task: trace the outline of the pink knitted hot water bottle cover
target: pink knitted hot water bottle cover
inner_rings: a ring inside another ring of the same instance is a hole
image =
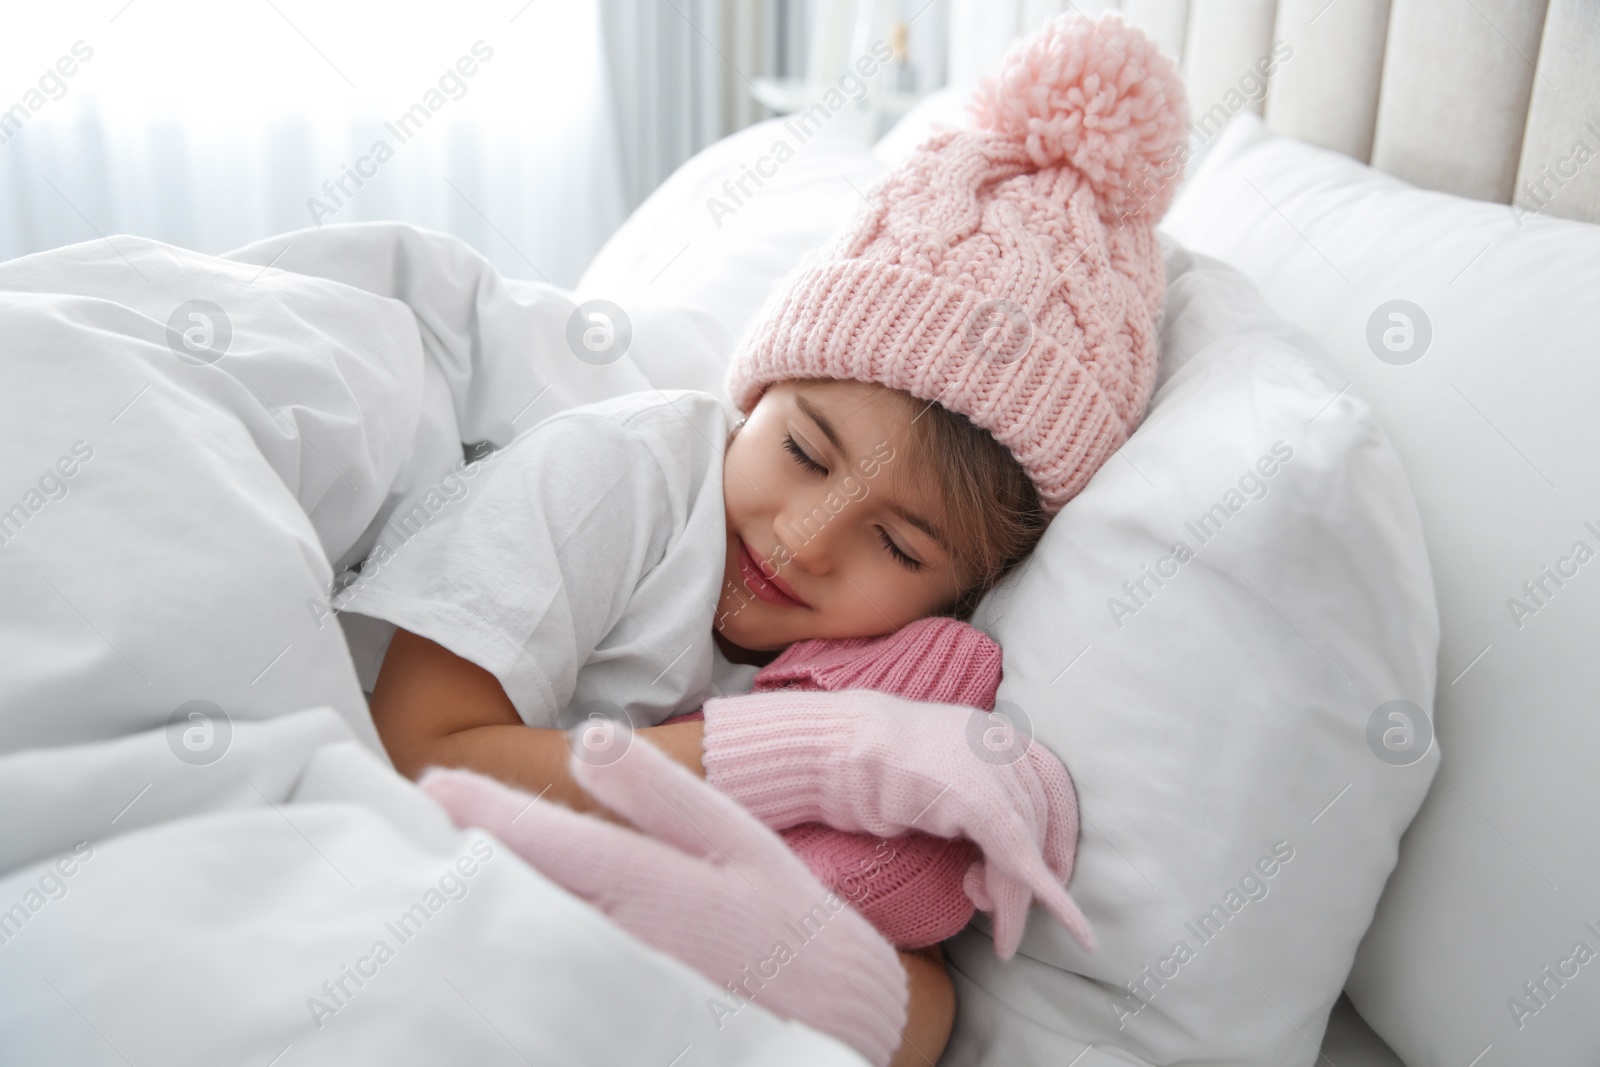
[[[779,833],[821,882],[854,906],[884,937],[901,949],[921,948],[945,940],[966,926],[976,909],[961,887],[966,870],[980,857],[976,846],[964,839],[947,839],[911,831],[889,839],[835,829],[822,823],[806,823]],[[755,676],[753,691],[789,688],[828,691],[870,689],[918,700],[964,705],[992,712],[1001,675],[1001,651],[991,639],[970,625],[948,617],[929,617],[912,623],[893,633],[873,638],[808,640],[793,644]],[[704,718],[698,711],[668,719],[667,723]]]

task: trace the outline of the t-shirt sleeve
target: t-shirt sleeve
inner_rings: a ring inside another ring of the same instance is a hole
[[[400,504],[358,576],[333,602],[338,609],[383,619],[426,638],[495,674],[526,725],[552,728],[573,696],[579,670],[622,614],[640,580],[662,557],[670,534],[661,521],[667,489],[661,469],[638,435],[614,419],[585,412],[554,416],[499,451]]]

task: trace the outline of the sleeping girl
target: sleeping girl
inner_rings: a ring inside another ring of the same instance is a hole
[[[645,780],[722,826],[755,820],[774,831],[812,823],[887,839],[912,831],[971,844],[961,891],[991,918],[997,954],[1014,954],[1033,899],[1091,948],[1089,926],[1066,892],[1076,841],[1076,799],[1063,766],[1037,743],[1009,762],[981,758],[967,739],[974,702],[923,699],[933,681],[864,675],[846,688],[782,687],[750,692],[754,674],[798,642],[879,639],[926,618],[961,618],[1036,545],[1049,521],[1138,426],[1154,385],[1164,277],[1154,227],[1169,197],[1183,136],[1185,104],[1175,69],[1142,34],[1108,14],[1098,22],[1063,16],[1018,45],[973,100],[973,129],[938,132],[870,194],[868,206],[834,246],[789,277],[741,339],[725,382],[738,422],[713,394],[684,390],[632,394],[554,414],[506,446],[451,506],[335,606],[395,626],[371,698],[373,721],[397,770],[416,778],[431,766],[465,769],[435,791],[459,819],[473,810],[508,841],[535,824],[614,858],[661,843],[585,813],[604,814],[663,837],[657,813],[625,800]],[[843,1037],[877,1063],[935,1061],[950,1032],[954,994],[936,949],[894,953],[870,923],[840,920],[830,934],[840,973],[819,975],[767,1007]],[[731,961],[767,953],[763,940],[702,950],[660,931],[691,921],[660,882],[621,901],[613,884],[601,904],[619,922],[723,984]],[[567,730],[598,712],[641,727],[618,758],[575,749]],[[731,889],[725,899],[695,901],[732,931],[764,902]],[[791,882],[815,887],[814,873],[788,856]],[[703,707],[704,720],[663,721]]]

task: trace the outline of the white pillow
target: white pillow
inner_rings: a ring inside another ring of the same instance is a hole
[[[679,304],[707,314],[726,329],[724,359],[731,358],[735,340],[781,278],[796,267],[802,255],[825,241],[865,204],[861,195],[888,171],[866,146],[850,143],[825,125],[806,138],[790,120],[775,118],[748,127],[707,147],[684,163],[639,206],[601,249],[576,286],[580,299],[609,299],[624,308]],[[726,398],[720,368],[703,368],[696,380],[672,379],[673,386],[699,389]],[[659,386],[653,367],[640,367]]]
[[[929,136],[943,128],[968,128],[970,124],[967,108],[973,92],[973,85],[945,87],[930,93],[917,102],[888,132],[873,145],[872,154],[889,167],[897,167],[904,163]]]
[[[1597,633],[1600,625],[1600,481],[1594,425],[1600,394],[1600,228],[1414,188],[1340,155],[1269,134],[1255,117],[1241,114],[1225,132],[1168,217],[1165,228],[1190,246],[1233,263],[1255,280],[1272,307],[1322,341],[1332,375],[1372,401],[1410,474],[1433,558],[1443,620],[1436,719],[1447,768],[1406,838],[1401,861],[1350,976],[1348,991],[1365,1018],[1412,1067],[1470,1064],[1492,1047],[1480,1064],[1592,1064],[1600,1039],[1600,836],[1595,829],[1600,803]],[[1547,592],[1530,599],[1523,583],[1542,582]]]
[[[1092,1044],[1078,1064],[1206,1062],[1312,1065],[1331,1008],[1438,759],[1436,750],[1402,771],[1375,758],[1367,740],[1374,713],[1394,699],[1431,706],[1438,621],[1420,525],[1398,459],[1366,403],[1317,366],[1311,340],[1273,316],[1239,272],[1167,244],[1169,287],[1157,391],[1143,425],[1054,521],[1025,567],[986,598],[974,618],[1004,649],[1005,678],[998,697],[1072,770],[1084,818],[1072,891],[1099,934],[1100,951],[1086,956],[1043,913],[1035,912],[1017,962],[997,962],[986,935],[969,929],[948,946],[958,988],[958,1022],[945,1063],[1067,1063]]]

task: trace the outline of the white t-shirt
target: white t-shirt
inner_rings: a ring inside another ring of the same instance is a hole
[[[381,627],[342,615],[363,669],[362,683],[369,691],[394,625],[427,638],[496,675],[524,722],[535,727],[571,727],[606,701],[642,727],[699,707],[713,692],[748,692],[757,667],[729,663],[715,646],[711,629],[724,571],[726,544],[721,457],[730,424],[718,398],[697,390],[639,392],[565,410],[544,420],[505,447],[399,505],[358,577],[333,600],[336,609],[392,624]]]

